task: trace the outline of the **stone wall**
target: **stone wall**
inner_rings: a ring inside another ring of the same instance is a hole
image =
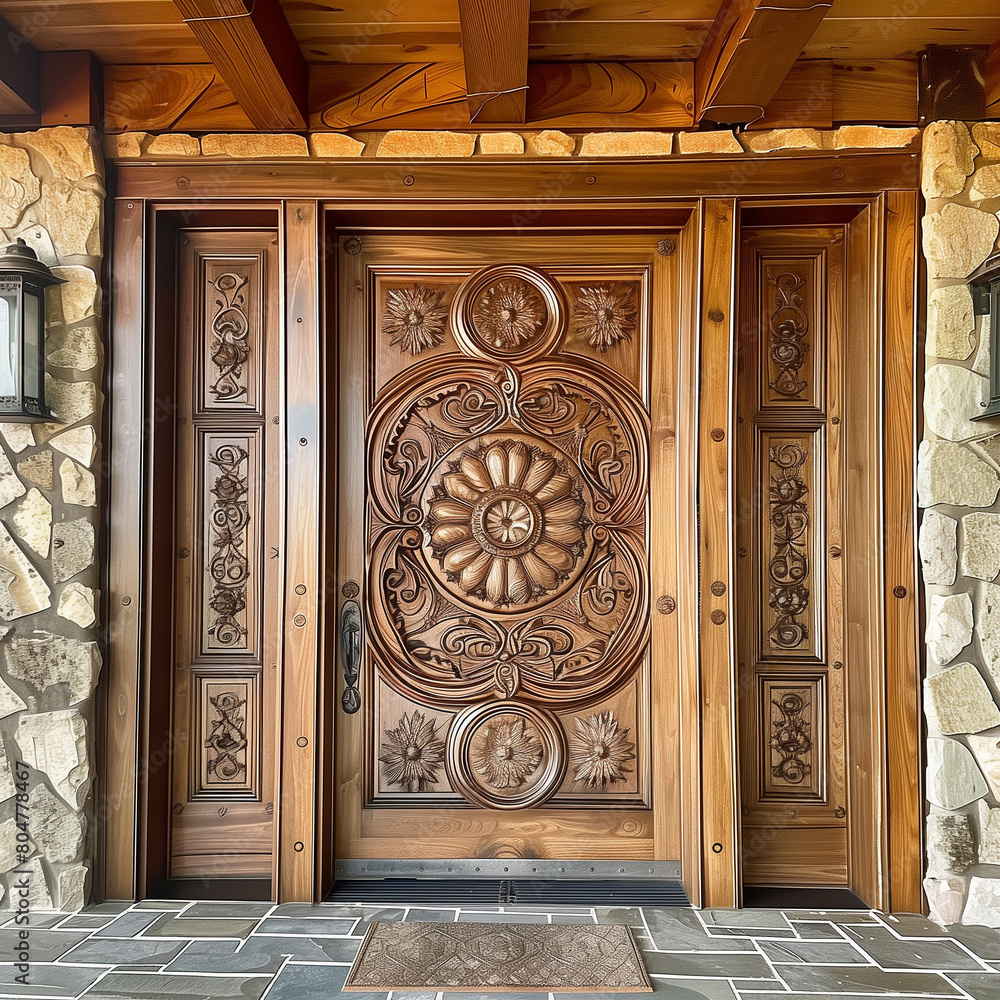
[[[102,360],[100,275],[102,263],[103,161],[96,135],[86,129],[64,127],[0,136],[0,233],[4,245],[21,236],[65,283],[48,292],[46,393],[55,421],[41,424],[0,423],[0,888],[3,908],[19,904],[12,883],[27,878],[31,909],[77,909],[87,900],[94,847],[92,770],[94,691],[101,662],[99,647],[99,574],[95,559],[100,473],[95,464],[99,454]],[[18,793],[14,764],[19,760],[30,765],[26,804]],[[17,853],[18,820],[26,820],[26,853]]]
[[[1000,926],[1000,588],[1000,418],[971,422],[988,396],[989,318],[974,317],[972,298],[964,278],[995,251],[1000,228],[1000,124],[939,122],[924,130],[921,184],[927,204],[922,233],[928,280],[924,413],[925,433],[919,450],[918,495],[923,512],[919,542],[926,596],[927,675],[924,682],[927,741],[926,891],[933,915],[942,922]]]

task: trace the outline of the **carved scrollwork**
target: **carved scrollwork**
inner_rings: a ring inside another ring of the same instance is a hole
[[[776,377],[769,383],[772,390],[785,398],[796,399],[809,384],[798,375],[805,364],[809,349],[808,341],[809,323],[800,291],[805,283],[805,278],[789,271],[768,277],[774,289],[773,307],[769,320],[769,357],[777,371]]]
[[[636,759],[635,744],[628,739],[630,728],[621,729],[612,710],[585,718],[575,717],[575,731],[570,734],[569,742],[570,764],[574,769],[573,778],[593,788],[599,786],[603,788],[625,780],[630,770],[628,763]]]
[[[216,614],[207,631],[222,646],[232,647],[242,644],[248,631],[239,619],[246,607],[249,564],[246,554],[246,539],[249,522],[247,465],[249,456],[245,448],[227,444],[217,448],[209,461],[220,470],[210,490],[215,499],[211,513],[212,546],[214,550],[208,568],[214,585],[208,605]]]
[[[808,610],[809,590],[805,585],[808,575],[807,535],[810,521],[807,501],[808,487],[800,473],[808,458],[801,445],[790,443],[769,448],[769,457],[772,469],[769,492],[770,522],[772,529],[772,554],[768,563],[769,585],[769,605],[775,617],[768,633],[769,642],[783,649],[794,649],[808,638],[807,626],[799,619]]]
[[[573,309],[577,337],[603,353],[621,342],[631,340],[636,330],[637,311],[636,282],[615,282],[580,287]]]
[[[211,321],[211,330],[214,338],[210,349],[212,361],[219,373],[215,381],[208,387],[218,402],[230,402],[247,394],[247,386],[242,381],[243,369],[250,355],[249,341],[250,322],[245,309],[245,288],[249,280],[248,276],[227,271],[208,283],[214,291],[216,311]]]
[[[800,784],[811,772],[811,764],[805,759],[812,749],[811,723],[803,716],[809,705],[802,696],[794,692],[786,692],[778,699],[770,702],[778,717],[771,722],[770,746],[778,761],[771,766],[772,776],[790,784]]]
[[[206,757],[206,768],[209,779],[226,782],[242,781],[246,774],[246,753],[247,745],[245,717],[243,711],[246,701],[233,692],[223,692],[209,698],[210,702],[218,717],[210,721],[211,731],[203,746],[209,751]]]
[[[382,776],[389,785],[399,785],[406,792],[422,792],[439,782],[439,771],[443,764],[445,744],[439,737],[436,719],[415,711],[408,715],[404,713],[396,726],[385,730],[379,760],[383,765]]]

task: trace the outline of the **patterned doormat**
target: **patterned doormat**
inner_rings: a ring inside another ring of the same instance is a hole
[[[652,993],[652,986],[629,928],[623,925],[556,925],[489,923],[372,922],[343,988],[347,991],[431,990],[435,991],[621,993]]]

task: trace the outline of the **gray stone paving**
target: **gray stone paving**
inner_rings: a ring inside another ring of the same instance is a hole
[[[371,919],[626,923],[634,929],[657,994],[672,1000],[772,1000],[817,997],[833,1000],[944,998],[1000,1000],[1000,931],[979,927],[942,928],[919,915],[888,916],[868,911],[713,910],[553,907],[551,912],[538,907],[393,907],[157,901],[106,903],[73,915],[32,914],[30,946],[33,958],[27,986],[17,982],[12,950],[17,940],[10,918],[0,928],[0,997],[46,1000],[337,1000],[545,1000],[545,994],[414,993],[341,993],[347,972]],[[547,1000],[595,1000],[596,994],[557,994]]]

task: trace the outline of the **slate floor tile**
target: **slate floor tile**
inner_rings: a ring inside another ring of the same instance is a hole
[[[645,913],[646,922],[655,945],[661,951],[727,952],[754,951],[753,945],[750,940],[743,938],[713,938],[708,936],[695,911],[680,908],[662,909],[647,909]]]
[[[736,995],[728,983],[721,981],[690,979],[674,979],[667,977],[652,977],[653,995],[659,994],[667,1000],[732,1000]],[[637,1000],[650,994],[631,994]],[[559,994],[556,1000],[563,1000],[564,994]],[[595,994],[590,994],[590,1000],[594,1000]]]
[[[251,974],[276,973],[285,961],[281,947],[269,948],[272,942],[280,943],[282,939],[267,938],[253,941],[217,940],[189,942],[179,954],[167,967],[168,972]]]
[[[784,913],[789,920],[821,920],[839,924],[855,924],[878,923],[878,919],[872,911],[864,910],[785,910]]]
[[[150,899],[137,902],[134,906],[135,909],[147,909],[165,911],[174,911],[183,909],[190,904],[184,900],[160,900]]]
[[[864,927],[844,925],[843,931],[851,939],[883,969],[912,969],[944,971],[979,971],[982,965],[952,941],[924,938],[906,941],[899,940],[883,924]]]
[[[781,977],[792,992],[831,994],[841,993],[884,994],[900,993],[914,995],[961,996],[960,991],[939,974],[927,972],[888,972],[873,966],[825,967],[789,965],[781,968]]]
[[[346,966],[297,965],[288,963],[274,981],[267,995],[267,1000],[330,1000],[339,996],[349,970]],[[352,993],[343,996],[363,1000],[387,1000],[388,993]],[[537,996],[532,1000],[538,1000]]]
[[[220,917],[261,918],[268,914],[274,908],[274,904],[265,902],[248,902],[244,901],[228,902],[201,901],[195,903],[184,912],[184,917]]]
[[[902,914],[877,914],[877,920],[884,924],[897,934],[903,938],[918,937],[945,938],[949,935],[941,925],[919,914],[900,913]]]
[[[634,928],[644,929],[642,912],[640,908],[606,907],[595,907],[594,911],[596,915],[598,924],[625,924]]]
[[[251,977],[155,973],[120,973],[114,972],[107,975],[97,983],[93,990],[85,994],[81,1000],[160,1000],[220,1000],[224,998],[235,998],[239,1000],[259,1000],[270,981],[268,976]]]
[[[413,907],[408,910],[404,919],[408,922],[432,921],[441,922],[454,922],[458,911],[457,909],[430,909],[417,907]]]
[[[101,913],[120,914],[133,908],[134,903],[122,900],[110,900],[99,903],[88,905],[83,912],[90,913]]]
[[[64,931],[32,928],[30,930],[29,945],[30,961],[34,963],[53,962],[89,936],[87,931]],[[13,927],[0,929],[0,962],[14,961],[16,947],[22,940],[19,936],[20,928]]]
[[[755,909],[749,910],[714,908],[705,910],[700,914],[706,925],[722,927],[741,928],[772,928],[789,929],[789,925],[782,912],[778,910],[771,910]]]
[[[981,958],[991,961],[1000,961],[1000,930],[974,925],[952,925],[947,928],[947,934],[959,941]]]
[[[68,917],[57,925],[59,929],[78,929],[90,931],[101,929],[116,919],[115,915],[105,914],[90,914],[83,912]]]
[[[254,936],[273,934],[282,936],[301,935],[321,937],[349,935],[357,919],[343,918],[336,919],[293,917],[269,917],[258,923]]]
[[[759,943],[760,950],[773,964],[810,964],[817,965],[871,964],[871,960],[846,941],[840,939],[836,941],[823,940],[793,941],[763,941]]]
[[[575,924],[579,925],[596,923],[596,919],[593,915],[581,913],[553,913],[548,915],[549,919],[552,924]]]
[[[252,949],[278,956],[289,956],[293,962],[310,962],[350,964],[356,956],[362,940],[356,937],[338,938],[317,936],[313,937],[304,936],[282,937],[269,935],[251,938],[243,950]],[[237,959],[242,952],[233,957]]]
[[[716,938],[739,938],[792,939],[796,936],[794,930],[787,925],[783,927],[727,927],[711,926],[707,928],[708,936]]]
[[[92,937],[79,944],[63,956],[61,961],[70,964],[99,965],[111,967],[120,966],[150,966],[161,967],[177,956],[185,946],[187,942],[159,941],[147,938],[135,938],[127,940],[104,939]]]
[[[824,939],[843,941],[843,935],[833,923],[826,921],[792,921],[792,927],[798,937],[811,940]]]
[[[978,974],[955,973],[948,975],[950,979],[976,1000],[998,1000],[1000,996],[1000,973],[984,973]]]
[[[209,938],[246,938],[259,922],[257,918],[190,918],[186,914],[178,916],[170,914],[157,915],[156,921],[143,934],[148,937]]]
[[[65,919],[66,914],[61,912],[45,912],[33,911],[30,916],[30,926],[33,928],[49,928]],[[2,927],[14,927],[14,918],[12,914],[7,913],[5,914],[0,914],[0,918],[4,921]]]
[[[696,954],[682,953],[644,952],[642,958],[650,975],[679,976],[726,979],[733,978],[760,979],[775,982],[774,972],[763,957],[757,953],[734,953],[730,954],[714,953]],[[768,983],[764,982],[761,988],[767,989]]]
[[[352,936],[364,937],[373,921],[392,922],[402,921],[406,911],[402,908],[390,908],[358,908],[358,914],[361,918],[357,924],[351,932]]]
[[[95,936],[127,938],[136,936],[161,918],[160,914],[155,911],[144,911],[125,912],[100,929],[95,932]]]
[[[0,965],[0,994],[4,995],[28,997],[39,996],[59,997],[74,1000],[103,975],[105,970],[98,968],[73,967],[42,963],[32,964],[29,974],[29,986],[17,983],[15,977],[21,974],[15,965]]]
[[[458,922],[465,922],[543,924],[548,922],[547,917],[540,913],[525,913],[521,914],[489,912],[476,912],[462,910],[458,916]]]

